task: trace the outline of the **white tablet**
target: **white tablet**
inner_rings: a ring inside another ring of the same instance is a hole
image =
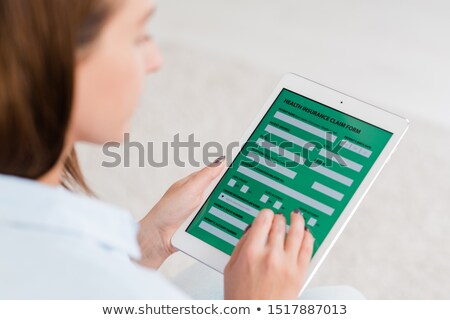
[[[176,232],[171,241],[175,247],[222,273],[233,250],[246,228],[264,207],[284,214],[289,225],[290,213],[295,207],[300,209],[307,225],[315,239],[314,251],[304,288],[309,282],[405,133],[408,127],[408,120],[399,116],[294,74],[287,74],[282,79],[240,141],[242,148],[234,153],[231,164],[214,182],[209,190],[205,201]]]

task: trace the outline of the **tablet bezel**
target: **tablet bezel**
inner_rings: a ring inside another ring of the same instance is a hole
[[[300,295],[307,286],[337,240],[375,180],[387,162],[406,132],[409,124],[408,120],[402,117],[337,91],[295,74],[289,73],[282,78],[264,105],[243,135],[239,142],[239,150],[233,148],[232,157],[233,162],[244,145],[283,89],[287,89],[301,95],[375,126],[379,127],[392,133],[391,138],[371,168],[323,242],[312,259]],[[221,251],[186,232],[187,228],[226,172],[228,167],[215,179],[206,191],[201,205],[197,207],[186,221],[181,225],[172,238],[172,244],[178,249],[201,262],[222,273],[230,257]]]

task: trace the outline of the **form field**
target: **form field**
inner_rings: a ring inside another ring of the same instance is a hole
[[[256,143],[260,146],[283,157],[299,164],[302,165],[305,163],[305,159],[301,156],[297,154],[291,152],[276,145],[272,143],[259,138]]]
[[[369,158],[371,155],[372,153],[373,152],[365,148],[352,143],[346,140],[342,140],[340,143],[341,146],[353,152],[361,155],[367,158]]]
[[[362,168],[362,165],[346,158],[340,155],[338,155],[330,151],[325,149],[321,149],[319,153],[319,155],[320,155],[335,162],[340,164],[341,165],[353,170],[357,172],[360,172]],[[342,163],[337,159],[343,159],[341,160],[345,163]]]
[[[301,147],[301,148],[305,148],[309,150],[315,149],[315,145],[310,142],[307,141],[293,135],[277,128],[271,125],[267,125],[265,131],[269,133],[273,134],[288,141],[293,143]]]
[[[260,164],[289,178],[294,179],[297,173],[296,172],[285,167],[275,163],[267,159],[260,155],[256,154],[252,152],[247,153],[247,158],[248,158],[259,163]]]
[[[258,210],[238,200],[223,193],[221,193],[218,198],[220,200],[236,208],[237,209],[255,217],[256,217],[259,212]]]
[[[341,201],[344,195],[341,193],[324,185],[317,182],[314,182],[311,188],[319,192],[339,201]]]
[[[247,185],[243,185],[240,190],[242,193],[248,193],[246,192],[250,189],[249,188]]]
[[[273,208],[276,208],[274,209],[279,210],[281,207],[282,203],[280,201],[276,201],[273,206]]]
[[[215,207],[211,207],[209,211],[211,214],[224,221],[229,223],[242,230],[245,230],[248,225],[248,224],[242,221]]]
[[[310,166],[310,169],[319,173],[327,177],[343,184],[347,186],[351,186],[353,182],[353,180],[345,176],[325,167],[320,165],[319,165],[314,164]]]
[[[317,223],[317,220],[311,217],[308,221],[307,224],[312,227],[316,225],[315,224]]]
[[[261,202],[266,203],[269,198],[267,195],[262,195],[260,199]]]
[[[252,170],[243,166],[239,166],[237,171],[255,180],[276,190],[286,195],[303,203],[328,215],[333,215],[334,209],[324,204],[301,193],[294,190]]]
[[[234,187],[235,183],[236,185],[236,180],[232,179],[230,179],[228,183],[228,186],[233,187]]]
[[[219,229],[206,222],[202,221],[198,227],[217,237],[233,245],[234,247],[238,243],[238,239]]]
[[[327,140],[333,142],[338,138],[334,135],[328,132],[301,121],[294,118],[281,112],[277,111],[274,117],[282,121],[298,128],[302,130],[310,133],[325,140]]]

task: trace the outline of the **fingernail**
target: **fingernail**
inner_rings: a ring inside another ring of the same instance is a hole
[[[300,209],[297,208],[292,211],[296,214],[299,214],[300,216],[301,212]]]
[[[257,216],[261,216],[262,221],[267,221],[273,213],[269,208],[268,210],[263,210],[259,212],[261,213]]]
[[[249,224],[245,229],[243,233],[244,234],[249,230],[252,224]]]
[[[222,163],[225,158],[225,156],[223,155],[221,156],[214,161],[214,162],[209,165],[210,166],[217,166]]]

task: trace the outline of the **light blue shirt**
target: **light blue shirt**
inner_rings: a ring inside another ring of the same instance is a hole
[[[185,299],[189,297],[169,282],[157,271],[144,268],[131,260],[140,258],[140,251],[137,241],[138,224],[127,211],[86,196],[73,193],[61,187],[53,187],[31,180],[10,176],[0,175],[0,299]]]

